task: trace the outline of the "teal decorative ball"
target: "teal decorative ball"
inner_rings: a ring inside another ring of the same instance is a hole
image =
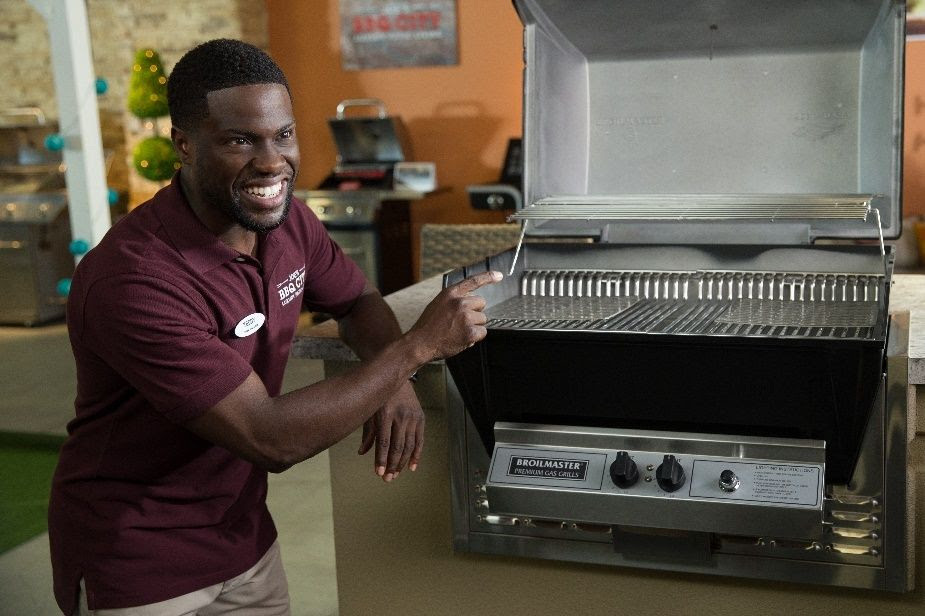
[[[75,239],[70,242],[69,246],[69,250],[70,254],[76,256],[85,254],[89,249],[89,244],[85,240],[79,239]]]
[[[63,148],[65,144],[65,140],[59,133],[54,133],[49,135],[45,138],[44,143],[45,147],[50,151],[59,151]]]
[[[68,296],[71,286],[71,278],[62,278],[57,282],[56,289],[57,293],[61,296]]]

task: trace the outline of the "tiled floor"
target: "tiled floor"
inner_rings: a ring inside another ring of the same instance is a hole
[[[270,478],[269,505],[277,524],[289,583],[293,616],[331,616],[337,614],[337,598],[328,456],[323,454]],[[63,323],[34,328],[0,327],[0,406],[0,430],[64,434],[66,422],[71,418],[74,393],[74,366]],[[52,595],[47,535],[43,535],[0,555],[0,616],[49,616],[58,613]],[[284,391],[311,383],[322,377],[320,361],[292,360],[287,370]]]

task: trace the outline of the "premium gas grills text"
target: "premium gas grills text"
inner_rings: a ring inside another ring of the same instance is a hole
[[[510,476],[537,477],[557,479],[584,480],[587,474],[588,460],[576,460],[513,456],[511,456],[508,474]]]

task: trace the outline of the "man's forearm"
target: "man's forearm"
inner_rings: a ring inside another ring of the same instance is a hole
[[[250,426],[255,438],[248,439],[255,450],[249,457],[268,470],[281,470],[332,445],[348,435],[365,421],[403,386],[414,369],[419,365],[417,345],[402,339],[402,333],[394,314],[375,289],[367,289],[357,300],[349,313],[337,322],[341,337],[362,361],[344,373],[264,402],[267,407],[262,415],[276,417],[274,422],[255,422]]]
[[[394,315],[377,292],[365,292],[339,324],[344,339],[363,361],[344,373],[275,398],[270,398],[259,376],[254,372],[234,391],[187,425],[195,433],[238,454],[268,470],[279,470],[329,447],[356,429],[402,388],[408,389],[407,380],[416,369],[429,361],[454,355],[485,337],[484,299],[470,294],[480,287],[502,279],[498,272],[484,272],[443,290],[430,302],[409,332],[402,334]],[[393,424],[392,438],[402,438],[401,429],[396,434]]]
[[[373,357],[403,335],[394,313],[376,289],[367,288],[354,305],[350,313],[338,321],[338,328],[341,339],[354,351],[361,360],[367,360]]]

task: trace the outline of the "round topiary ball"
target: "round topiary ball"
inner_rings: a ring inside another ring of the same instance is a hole
[[[133,163],[135,168],[141,176],[153,181],[164,181],[170,179],[176,170],[180,168],[180,163],[173,148],[171,140],[165,137],[149,137],[138,143],[133,152]]]

